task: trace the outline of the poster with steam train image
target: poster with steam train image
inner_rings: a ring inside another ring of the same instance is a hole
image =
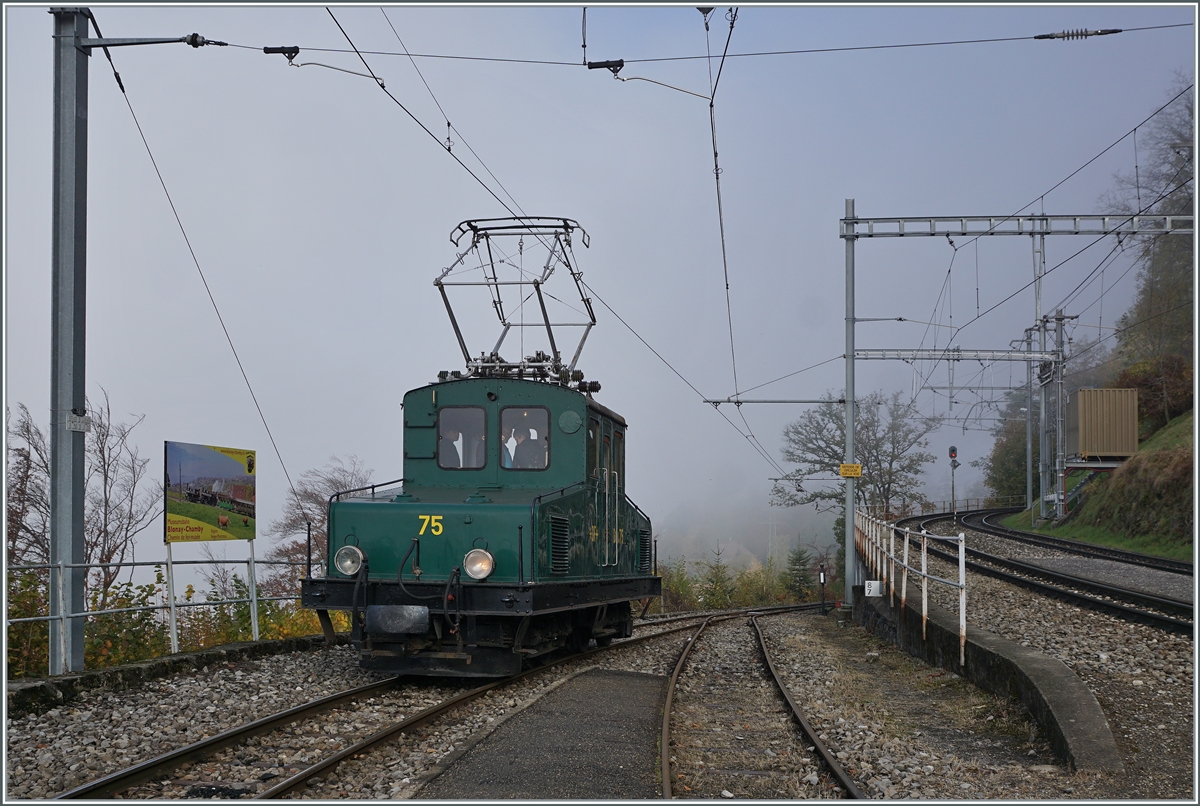
[[[253,540],[255,536],[256,460],[254,450],[167,441],[165,445],[165,522],[164,539],[166,543],[224,540]]]

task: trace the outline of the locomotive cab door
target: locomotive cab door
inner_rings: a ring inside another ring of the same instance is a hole
[[[624,432],[620,425],[603,416],[592,416],[589,420],[588,473],[593,485],[593,515],[595,520],[591,527],[597,540],[595,547],[595,561],[603,573],[612,573],[619,563],[626,530],[624,524],[627,509],[624,504]]]

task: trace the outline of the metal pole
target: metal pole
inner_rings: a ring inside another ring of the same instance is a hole
[[[251,614],[252,640],[258,641],[260,636],[257,606],[258,602],[255,566],[254,541],[250,539],[249,544],[248,573],[250,594]]]
[[[1033,462],[1032,458],[1033,386],[1033,366],[1031,361],[1027,361],[1027,401],[1026,412],[1027,416],[1026,429],[1026,506],[1031,510],[1031,518],[1036,519],[1036,515],[1033,511]],[[1032,352],[1032,331],[1026,329],[1026,346],[1027,352]]]
[[[171,543],[166,543],[167,580],[169,604],[171,648],[171,654],[179,653],[176,601],[174,588],[172,548]]]
[[[957,518],[956,490],[955,489],[955,468],[952,461],[951,465],[952,485],[952,493],[951,504],[952,514]]]
[[[50,473],[50,562],[59,566],[60,574],[51,576],[50,605],[53,619],[50,623],[49,672],[53,674],[84,670],[84,619],[65,618],[68,614],[84,612],[85,568],[66,568],[70,564],[84,564],[84,480],[86,415],[85,382],[86,232],[88,60],[90,51],[77,46],[88,34],[87,9],[53,8],[55,37],[52,259]]]
[[[1039,371],[1039,414],[1040,418],[1039,429],[1039,504],[1038,509],[1039,517],[1044,519],[1046,515],[1045,495],[1050,486],[1048,476],[1048,454],[1047,445],[1048,439],[1047,402],[1046,386],[1042,382]],[[1039,350],[1044,353],[1046,349],[1046,323],[1043,319],[1041,305],[1041,281],[1044,268],[1044,235],[1034,235],[1035,316],[1039,334]]]
[[[927,554],[928,534],[927,530],[922,530],[921,540],[922,612],[922,639],[926,641],[926,628],[928,612],[928,587]]]
[[[959,533],[959,542],[958,559],[960,588],[959,607],[959,632],[960,654],[960,666],[965,667],[966,619],[966,612],[967,596],[965,570],[965,533]]]
[[[1062,309],[1057,309],[1056,314],[1056,347],[1057,359],[1054,366],[1055,372],[1057,397],[1056,408],[1056,437],[1055,462],[1056,518],[1062,518],[1066,515],[1065,486],[1065,446],[1064,377],[1064,317]]]
[[[845,338],[846,342],[845,373],[845,463],[854,464],[855,392],[855,318],[854,253],[855,245],[854,224],[848,221],[845,254]],[[854,603],[852,588],[856,581],[853,532],[855,527],[854,511],[855,501],[855,479],[847,476],[844,520],[846,531],[845,538],[845,565],[844,569],[845,589],[844,600],[847,605],[852,607]],[[855,199],[845,199],[845,217],[851,222],[855,217]]]

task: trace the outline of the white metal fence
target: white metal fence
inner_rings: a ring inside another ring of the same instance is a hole
[[[179,637],[177,609],[192,607],[218,607],[228,605],[249,604],[252,641],[260,640],[258,606],[261,601],[300,600],[299,590],[294,595],[272,596],[260,596],[256,575],[256,566],[266,565],[283,566],[306,566],[306,562],[292,561],[256,560],[252,552],[245,560],[212,559],[196,560],[174,560],[112,563],[15,565],[6,567],[9,574],[22,571],[46,571],[47,592],[52,589],[63,590],[62,576],[80,568],[86,573],[93,569],[166,567],[166,600],[163,604],[74,612],[69,612],[66,601],[60,601],[58,611],[63,614],[15,618],[6,618],[6,626],[25,623],[58,621],[64,628],[68,620],[123,613],[153,611],[166,611],[170,629],[171,653],[179,652]],[[198,602],[178,600],[174,588],[174,565],[223,565],[246,566],[248,596],[244,598],[220,599],[207,599]],[[48,586],[50,575],[58,575],[60,584],[56,586]],[[50,674],[61,673],[66,670],[50,670]],[[58,632],[65,637],[68,631],[63,629]],[[68,656],[63,646],[62,658]]]
[[[917,531],[894,526],[889,520],[860,509],[855,511],[855,536],[857,552],[871,574],[882,581],[889,597],[889,606],[894,606],[896,591],[896,577],[900,577],[900,606],[902,611],[907,608],[908,579],[910,572],[920,576],[922,639],[925,640],[928,615],[928,583],[932,581],[958,590],[960,665],[965,665],[966,621],[967,594],[965,570],[965,535],[961,532],[955,537],[930,535],[927,531]],[[958,556],[958,580],[952,580],[941,578],[928,573],[928,546],[930,540],[956,544]],[[915,545],[919,551],[921,565],[914,567],[910,562],[910,548]]]

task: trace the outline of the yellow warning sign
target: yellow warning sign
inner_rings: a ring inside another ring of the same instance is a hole
[[[840,464],[839,469],[839,475],[842,477],[852,477],[857,478],[862,476],[862,464]]]

